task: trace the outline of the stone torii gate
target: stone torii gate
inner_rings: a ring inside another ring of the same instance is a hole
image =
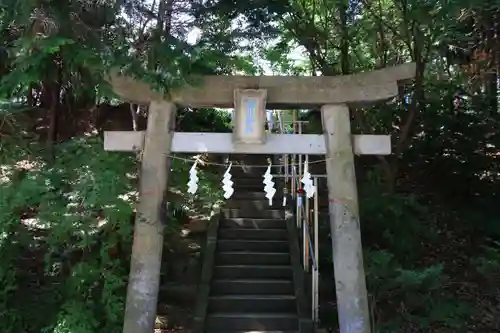
[[[157,306],[163,238],[162,231],[163,226],[161,212],[167,187],[170,164],[169,154],[177,152],[193,153],[280,154],[325,154],[326,158],[329,210],[338,312],[341,333],[371,333],[367,294],[363,264],[356,181],[354,167],[354,154],[388,155],[391,151],[390,135],[351,135],[349,107],[357,107],[388,99],[398,94],[398,82],[412,79],[415,74],[415,65],[410,63],[356,75],[330,77],[264,76],[205,76],[199,85],[185,87],[171,93],[168,100],[161,94],[152,90],[148,85],[128,77],[112,74],[109,80],[114,90],[123,100],[149,105],[147,129],[143,132],[113,131],[105,133],[105,150],[130,151],[142,149],[142,161],[140,173],[139,198],[135,227],[123,333],[152,333],[154,326]],[[192,108],[212,107],[235,108],[234,133],[182,133],[174,131],[176,104]],[[264,130],[265,108],[272,109],[301,108],[321,108],[324,135],[266,134]],[[249,119],[256,124],[250,132],[244,126]]]

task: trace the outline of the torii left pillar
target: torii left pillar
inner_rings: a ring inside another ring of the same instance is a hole
[[[170,158],[171,146],[174,130],[176,108],[174,103],[169,101],[151,101],[149,108],[148,121],[144,139],[140,171],[139,198],[134,229],[131,264],[128,285],[123,333],[151,333],[154,329],[157,308],[163,240],[165,201],[170,165]]]

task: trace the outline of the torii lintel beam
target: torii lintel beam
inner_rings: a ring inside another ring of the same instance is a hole
[[[263,144],[254,145],[250,144],[236,144],[232,142],[232,133],[227,133],[174,132],[171,149],[173,153],[189,153],[194,154],[198,153],[235,154],[293,154],[326,155],[326,148],[324,135],[310,134],[267,134],[267,141]],[[134,151],[142,149],[143,145],[145,132],[139,131],[104,131],[104,148],[108,151]],[[391,140],[389,135],[352,135],[354,153],[358,155],[389,155],[391,151]]]
[[[186,86],[170,93],[171,100],[179,105],[196,108],[210,107],[233,108],[235,89],[267,89],[267,109],[310,108],[315,108],[327,104],[347,104],[353,106],[358,106],[388,99],[398,95],[398,83],[410,80],[415,76],[415,62],[352,75],[333,76],[204,76],[191,86]],[[119,75],[116,71],[110,73],[108,80],[116,93],[124,100],[141,104],[147,104],[152,101],[165,99],[162,94],[154,90],[146,83],[138,81],[130,77]]]

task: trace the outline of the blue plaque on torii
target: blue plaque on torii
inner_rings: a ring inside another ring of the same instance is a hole
[[[234,93],[235,117],[235,121],[233,129],[233,139],[235,143],[252,144],[260,144],[264,143],[266,139],[265,126],[266,117],[265,114],[267,91],[263,89],[235,89]]]
[[[255,119],[256,105],[256,101],[253,99],[248,99],[246,100],[245,111],[246,115],[245,120],[245,132],[246,134],[250,134],[254,132],[255,130]]]

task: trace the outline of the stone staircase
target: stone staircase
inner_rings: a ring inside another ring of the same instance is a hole
[[[246,173],[236,169],[233,174],[235,193],[223,209],[216,233],[215,248],[213,252],[212,268],[208,296],[205,302],[205,315],[203,331],[208,333],[217,332],[247,332],[251,331],[276,332],[312,332],[312,323],[303,310],[305,305],[297,238],[293,226],[293,220],[286,220],[281,196],[278,190],[274,204],[270,207],[263,191],[262,175],[266,169],[260,168],[254,173]]]

